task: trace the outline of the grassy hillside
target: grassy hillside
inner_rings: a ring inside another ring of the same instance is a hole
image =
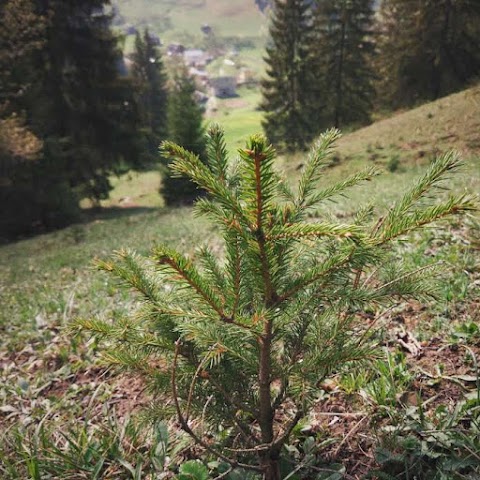
[[[193,216],[190,209],[166,209],[159,206],[157,174],[151,172],[119,179],[108,208],[87,214],[85,222],[56,232],[0,246],[0,470],[0,479],[31,478],[26,469],[40,464],[54,478],[134,478],[135,468],[153,473],[157,465],[152,460],[158,444],[137,433],[127,413],[149,401],[141,381],[116,374],[101,364],[98,343],[70,330],[72,319],[98,316],[117,321],[135,306],[128,291],[118,290],[116,282],[91,268],[94,257],[106,258],[115,248],[132,248],[145,255],[154,242],[167,242],[194,256],[196,247],[206,242],[219,250],[216,234],[205,220]],[[344,465],[351,478],[357,478],[375,464],[374,455],[377,445],[407,454],[391,466],[394,476],[411,461],[416,473],[425,460],[403,444],[405,431],[424,442],[423,448],[433,452],[431,459],[445,459],[454,451],[480,459],[479,437],[468,432],[476,426],[462,401],[480,396],[477,367],[480,354],[480,222],[477,216],[417,234],[412,247],[398,246],[398,254],[408,256],[410,265],[421,267],[433,259],[443,263],[438,301],[422,304],[401,302],[383,316],[385,356],[369,370],[337,374],[331,384],[325,386],[325,395],[319,402],[304,432],[295,437],[296,447],[310,434],[317,440],[320,456]],[[478,87],[378,122],[342,138],[331,167],[325,170],[323,185],[374,163],[385,170],[383,176],[316,212],[320,219],[326,214],[348,219],[359,206],[377,201],[380,215],[426,167],[435,152],[456,147],[465,156],[465,169],[452,177],[449,186],[456,192],[480,192],[480,91]],[[246,92],[247,103],[220,105],[213,118],[227,125],[227,138],[237,146],[237,139],[259,130],[260,115],[251,108],[256,102],[255,94]],[[416,337],[423,347],[423,356],[416,357],[401,348],[391,334],[399,325]],[[173,462],[192,454],[187,441],[172,432],[168,449]],[[301,155],[278,162],[289,180],[297,178],[303,159]],[[430,436],[418,436],[420,410]],[[456,448],[437,449],[439,437]],[[95,468],[104,476],[94,476]],[[402,478],[412,478],[413,470]]]
[[[398,154],[412,162],[423,163],[425,158],[430,158],[439,152],[454,148],[466,156],[480,153],[480,86],[477,86],[406,112],[399,112],[368,127],[359,130],[345,137],[339,144],[341,153],[345,156],[358,155],[360,151],[366,154],[365,158],[374,161],[378,159],[385,160],[392,154]]]
[[[256,42],[265,36],[265,18],[255,5],[254,0],[234,0],[230,1],[220,0],[155,0],[116,0],[115,3],[126,22],[141,28],[149,27],[153,31],[159,35],[164,43],[175,42],[184,43],[188,46],[198,45],[203,39],[204,35],[200,29],[202,25],[207,24],[211,27],[215,36],[220,39],[241,39]]]

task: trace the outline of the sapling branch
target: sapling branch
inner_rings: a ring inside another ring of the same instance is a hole
[[[239,467],[242,468],[254,471],[261,472],[262,468],[258,466],[243,464],[227,457],[204,441],[192,430],[184,416],[180,407],[176,381],[176,375],[179,351],[181,343],[182,342],[178,341],[175,344],[175,350],[172,368],[171,382],[173,398],[178,420],[179,420],[180,426],[187,434],[191,436],[194,441],[215,456],[219,458],[235,468]]]
[[[302,324],[301,328],[296,337],[296,341],[292,346],[292,350],[290,354],[290,358],[288,366],[286,370],[285,376],[281,378],[281,382],[280,389],[273,403],[273,409],[276,410],[279,408],[285,399],[288,388],[288,381],[289,371],[293,365],[297,362],[298,358],[302,351],[305,337],[307,330],[313,318],[312,316],[309,320],[305,319]],[[308,303],[302,307],[305,308],[310,302],[306,302]]]
[[[157,260],[160,265],[168,265],[173,270],[197,293],[222,319],[226,317],[224,312],[220,306],[220,302],[216,300],[212,294],[207,292],[199,283],[199,276],[192,268],[185,265],[181,265],[180,261],[167,254],[160,252],[157,256]]]
[[[263,228],[262,220],[263,216],[263,207],[262,186],[261,165],[261,161],[266,159],[265,154],[254,151],[248,154],[253,157],[254,163],[255,172],[256,192],[256,231],[261,232]]]
[[[225,389],[220,382],[216,380],[212,375],[208,379],[211,384],[218,390],[228,404],[237,408],[257,418],[258,413],[255,409],[250,407],[246,404],[237,400],[232,398],[232,397]]]
[[[251,330],[248,326],[235,321],[232,317],[227,315],[221,304],[215,297],[213,293],[209,292],[199,284],[199,275],[192,269],[187,267],[183,267],[180,263],[170,256],[162,254],[157,256],[157,260],[161,265],[166,264],[176,272],[205,302],[208,305],[217,313],[221,322],[229,324],[232,324],[244,329]]]
[[[231,406],[242,410],[253,415],[255,414],[248,406],[241,402],[235,401],[226,391],[219,382],[214,379],[212,375],[207,376],[208,381],[217,388],[223,397],[226,403]],[[184,416],[187,423],[189,419],[189,414],[195,386],[201,372],[208,360],[208,356],[206,356],[198,365],[191,383],[188,396],[186,411]],[[231,414],[231,419],[246,441],[256,440],[256,438],[245,424],[239,421],[236,417],[234,413]],[[208,402],[208,400],[204,407],[204,411]]]
[[[208,356],[205,356],[199,364],[192,379],[190,387],[188,396],[186,409],[185,416],[186,421],[188,422],[189,418],[190,409],[194,391],[195,386],[199,375],[202,370],[203,370],[204,366],[208,361]]]
[[[279,452],[284,445],[285,445],[289,438],[292,432],[298,423],[304,416],[304,411],[302,408],[298,408],[296,413],[292,420],[287,424],[284,433],[277,439],[273,442],[272,446],[272,450]]]
[[[439,262],[434,264],[430,264],[419,268],[413,271],[404,274],[396,278],[385,284],[378,286],[373,292],[377,293],[383,290],[387,290],[390,287],[401,282],[402,281],[417,275],[424,271],[433,269],[439,265]]]
[[[336,271],[340,269],[350,262],[355,250],[354,246],[351,251],[347,257],[337,263],[332,263],[332,266],[327,269],[322,271],[315,275],[305,278],[305,280],[297,283],[294,287],[279,296],[274,303],[273,307],[277,307],[284,302],[289,300],[293,297],[298,293],[321,280],[323,278]]]
[[[255,239],[258,245],[260,259],[265,291],[265,302],[268,309],[271,305],[271,302],[277,297],[273,287],[270,272],[269,260],[266,251],[266,238],[263,225],[263,217],[264,211],[262,185],[262,179],[261,162],[265,160],[266,156],[264,153],[255,150],[247,152],[254,161],[256,190],[256,223],[254,231],[255,235]]]
[[[377,238],[371,237],[375,246],[380,246],[400,237],[404,236],[413,231],[418,230],[424,226],[455,214],[460,214],[476,210],[474,199],[463,196],[457,199],[451,197],[446,203],[442,204],[422,210],[417,210],[410,215],[402,214],[389,218],[390,222],[385,224],[382,232]]]
[[[233,264],[234,270],[233,279],[234,279],[233,283],[234,297],[234,303],[232,309],[232,319],[237,315],[237,311],[239,304],[240,300],[241,272],[241,260],[239,244],[239,240],[237,237],[235,240],[235,245],[234,266]]]
[[[258,407],[259,413],[259,421],[263,443],[270,443],[273,439],[273,425],[274,411],[272,407],[271,390],[271,365],[272,321],[271,319],[266,319],[264,329],[264,333],[259,339],[260,354],[258,379],[259,383],[259,403]]]

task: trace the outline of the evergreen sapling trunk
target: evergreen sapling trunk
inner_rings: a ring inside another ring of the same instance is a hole
[[[379,311],[397,298],[418,298],[434,296],[435,288],[423,269],[409,271],[391,255],[392,242],[434,221],[474,209],[473,199],[463,195],[437,201],[434,206],[427,202],[444,176],[460,165],[455,154],[446,154],[434,162],[422,178],[379,220],[372,219],[372,207],[361,209],[350,224],[310,219],[319,205],[357,184],[371,180],[378,173],[371,168],[320,191],[316,186],[339,134],[334,130],[327,132],[314,144],[295,191],[273,169],[276,153],[263,136],[251,136],[235,164],[228,162],[222,130],[214,125],[207,134],[208,165],[197,156],[168,141],[162,145],[162,156],[172,159],[171,168],[176,175],[186,176],[209,194],[196,202],[196,212],[211,218],[223,237],[223,254],[218,257],[205,247],[191,258],[167,246],[155,246],[148,260],[128,250],[117,252],[115,260],[99,262],[99,267],[119,278],[122,283],[138,292],[140,301],[138,312],[114,324],[100,320],[81,320],[78,324],[108,339],[107,361],[143,375],[157,400],[154,416],[175,414],[179,425],[203,450],[206,456],[228,464],[228,472],[239,469],[267,480],[283,478],[281,459],[293,430],[309,413],[320,390],[319,383],[340,368],[371,356],[374,324],[365,325],[358,314],[372,307]],[[220,427],[227,434],[215,443],[205,436],[209,431],[215,439]]]

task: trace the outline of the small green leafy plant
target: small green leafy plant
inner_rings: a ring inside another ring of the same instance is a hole
[[[390,432],[379,441],[382,447],[378,449],[376,457],[379,467],[370,473],[366,478],[375,478],[388,480],[399,478],[417,478],[421,480],[449,480],[471,478],[477,478],[480,471],[479,455],[480,449],[480,390],[477,385],[477,390],[468,394],[466,400],[458,403],[453,409],[441,404],[431,412],[426,412],[423,405],[408,408],[402,422],[398,427],[390,428]]]
[[[366,386],[364,390],[376,405],[384,407],[393,407],[399,402],[402,394],[407,391],[415,376],[408,370],[405,355],[400,352],[393,354],[386,350],[384,359],[377,359],[372,366],[375,372],[375,376]]]
[[[295,190],[274,171],[275,151],[262,135],[252,136],[234,164],[228,161],[222,130],[214,126],[207,134],[208,164],[204,164],[197,156],[170,142],[163,143],[161,155],[172,160],[172,172],[188,177],[208,195],[196,202],[196,212],[212,219],[224,241],[219,253],[203,247],[191,257],[165,245],[156,245],[148,259],[129,251],[118,251],[114,260],[100,262],[98,267],[112,274],[139,294],[139,309],[122,321],[80,320],[79,325],[107,339],[106,360],[143,376],[150,387],[155,404],[152,411],[155,416],[176,414],[179,427],[188,433],[209,458],[230,465],[221,478],[240,470],[256,474],[267,480],[282,479],[280,459],[298,422],[307,416],[319,392],[321,381],[344,366],[372,356],[372,334],[376,322],[367,324],[356,314],[391,303],[396,298],[433,296],[435,289],[425,267],[410,272],[391,253],[393,243],[427,224],[474,208],[473,199],[463,195],[429,203],[442,179],[460,165],[454,153],[439,158],[416,184],[379,220],[372,219],[372,207],[360,209],[350,224],[312,218],[318,206],[358,184],[370,180],[378,173],[371,168],[320,191],[317,186],[339,133],[329,130],[314,144]]]
[[[390,172],[393,173],[399,170],[400,164],[400,158],[398,154],[396,154],[391,156],[388,162],[387,167]]]

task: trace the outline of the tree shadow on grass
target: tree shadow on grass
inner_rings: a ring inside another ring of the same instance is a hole
[[[92,221],[100,220],[104,221],[128,217],[136,215],[151,213],[156,212],[160,215],[167,213],[168,209],[159,207],[145,207],[141,206],[121,207],[114,206],[110,207],[93,207],[82,210],[82,217],[80,223],[88,223]]]
[[[119,207],[114,206],[112,207],[93,207],[81,210],[79,215],[70,222],[65,222],[58,225],[54,223],[50,224],[47,222],[43,223],[39,222],[31,227],[29,230],[19,234],[3,235],[0,231],[0,245],[5,245],[32,238],[49,233],[66,231],[70,228],[80,227],[87,224],[100,221],[102,222],[156,212],[158,216],[162,216],[169,211],[167,208],[155,207],[143,207],[139,206]]]

